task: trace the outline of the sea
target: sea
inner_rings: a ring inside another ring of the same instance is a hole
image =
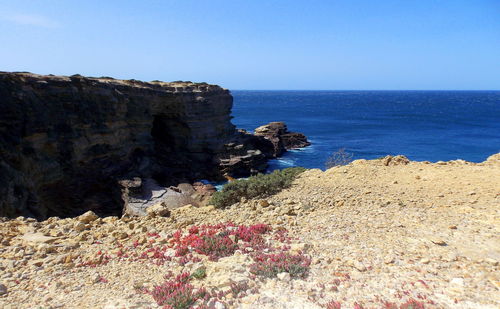
[[[411,160],[432,162],[459,159],[475,162],[482,162],[489,156],[500,151],[500,91],[277,91],[262,91],[236,90],[231,92],[234,98],[232,121],[237,127],[252,131],[257,127],[273,121],[285,121],[290,131],[300,132],[306,135],[313,145],[308,147],[287,152],[283,157],[271,161],[269,171],[296,166],[325,169],[325,164],[329,156],[340,149],[353,154],[353,159],[373,159],[388,155],[404,155]]]

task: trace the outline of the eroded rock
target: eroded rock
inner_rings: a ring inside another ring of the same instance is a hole
[[[288,131],[287,125],[283,122],[272,122],[262,126],[255,129],[255,135],[264,137],[272,143],[274,151],[273,153],[274,157],[282,155],[286,150],[301,148],[308,146],[311,144],[307,139],[305,135],[301,133],[293,132]]]

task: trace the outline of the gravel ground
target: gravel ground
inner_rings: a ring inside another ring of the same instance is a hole
[[[243,283],[247,286],[244,295],[226,293],[225,297],[210,299],[209,308],[324,308],[335,303],[348,308],[398,308],[412,299],[427,308],[500,308],[500,302],[500,153],[479,164],[470,163],[461,160],[435,163],[409,162],[402,156],[369,161],[361,160],[325,171],[310,170],[303,173],[290,188],[265,200],[244,200],[222,211],[211,206],[198,208],[187,206],[174,210],[169,217],[152,216],[139,218],[97,218],[91,212],[74,219],[52,218],[43,222],[22,218],[0,220],[0,308],[160,308],[146,290],[162,282],[167,273],[192,272],[201,266],[207,268],[207,277],[193,282],[194,287],[206,286],[217,291],[228,291],[230,283]],[[169,245],[172,233],[179,228],[186,232],[192,225],[213,224],[229,221],[247,225],[259,223],[269,224],[274,230],[265,239],[267,246],[277,248],[287,241],[276,238],[280,231],[288,230],[290,252],[304,254],[312,260],[307,278],[292,278],[283,272],[276,279],[255,277],[249,270],[254,262],[252,252],[237,250],[234,255],[212,262],[204,255],[192,254],[196,259],[181,266],[172,248],[164,252],[171,260],[156,258],[151,248]],[[132,256],[146,252],[146,259]]]

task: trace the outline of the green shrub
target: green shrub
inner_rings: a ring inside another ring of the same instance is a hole
[[[196,279],[200,279],[199,280],[203,279],[207,276],[206,273],[206,267],[202,266],[198,268],[191,274],[191,278],[192,277]]]
[[[292,183],[299,174],[306,170],[301,167],[294,167],[281,170],[277,170],[269,174],[259,174],[245,179],[233,181],[225,185],[220,192],[215,192],[211,199],[210,203],[219,208],[223,208],[231,205],[239,201],[243,197],[248,199],[255,198],[263,198],[277,193],[286,188],[290,187]]]

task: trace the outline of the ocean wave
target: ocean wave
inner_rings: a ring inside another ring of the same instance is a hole
[[[274,159],[269,161],[269,171],[272,171],[278,169],[282,169],[296,166],[296,159],[294,158],[277,158],[279,159]]]

